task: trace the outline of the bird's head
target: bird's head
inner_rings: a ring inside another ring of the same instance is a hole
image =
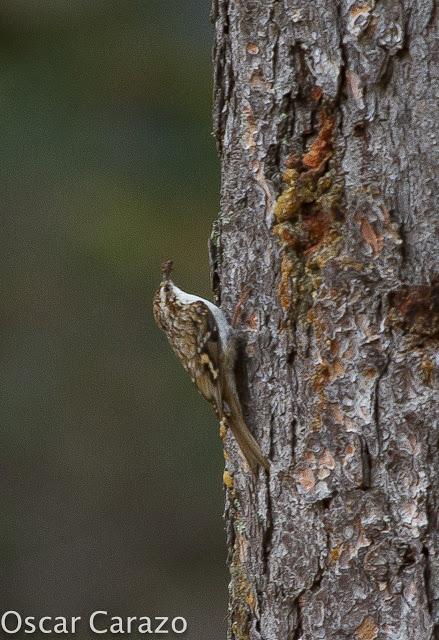
[[[175,301],[175,286],[171,279],[171,273],[173,268],[173,264],[172,260],[166,260],[161,266],[162,279],[159,287],[154,297],[153,308],[155,320],[162,329],[167,330],[169,322],[169,308]]]
[[[163,262],[161,266],[162,279],[160,285],[159,291],[161,303],[166,304],[170,300],[176,299],[175,298],[174,284],[171,278],[171,274],[173,269],[173,260],[168,260]]]

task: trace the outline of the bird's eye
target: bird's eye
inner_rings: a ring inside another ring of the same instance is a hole
[[[170,286],[169,285],[165,285],[164,288],[165,293],[169,293],[170,289]]]

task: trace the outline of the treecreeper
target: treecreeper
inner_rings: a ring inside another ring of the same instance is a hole
[[[252,471],[256,476],[259,465],[268,471],[269,464],[246,424],[238,394],[235,375],[235,366],[237,354],[237,344],[236,333],[227,320],[222,310],[210,301],[184,292],[171,281],[172,261],[167,261],[162,266],[162,281],[154,297],[153,306],[154,317],[157,324],[165,333],[173,350],[202,396],[212,404],[221,423],[229,426]]]

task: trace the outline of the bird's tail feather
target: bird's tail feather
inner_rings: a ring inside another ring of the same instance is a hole
[[[257,476],[257,470],[259,465],[268,471],[269,464],[266,458],[264,457],[258,444],[244,423],[244,428],[240,425],[233,423],[231,427],[234,436],[252,471]]]
[[[228,398],[231,414],[229,419],[229,423],[233,434],[253,473],[257,476],[257,469],[260,464],[265,470],[269,470],[269,463],[262,453],[259,445],[249,430],[245,422],[242,412],[239,400],[236,393],[231,392],[231,398]]]

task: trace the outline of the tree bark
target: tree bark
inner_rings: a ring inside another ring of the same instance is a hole
[[[214,128],[222,166],[221,211],[211,239],[213,285],[222,307],[236,325],[242,340],[237,379],[247,422],[271,463],[270,473],[253,480],[230,434],[226,437],[226,518],[230,571],[229,637],[238,640],[384,639],[405,640],[439,638],[439,458],[438,451],[439,311],[438,190],[439,44],[437,4],[434,0],[214,0],[215,46]]]

